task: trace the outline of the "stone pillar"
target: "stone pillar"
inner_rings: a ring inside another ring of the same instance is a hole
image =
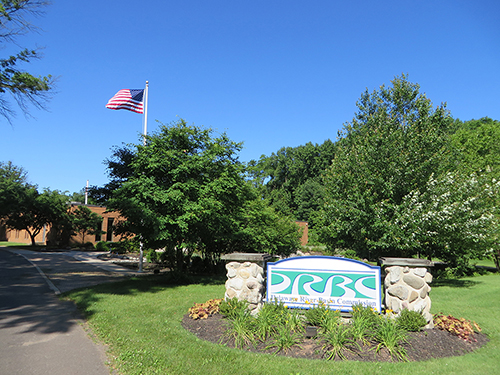
[[[384,283],[385,291],[385,307],[398,314],[403,309],[421,312],[426,319],[428,324],[425,328],[434,328],[432,313],[430,313],[431,305],[431,300],[429,296],[431,289],[429,285],[432,281],[432,276],[425,267],[413,267],[402,265],[393,265],[385,268],[386,275]]]
[[[234,261],[226,264],[227,274],[227,280],[225,284],[226,288],[225,299],[239,298],[237,300],[245,300],[249,302],[249,308],[252,315],[257,314],[263,303],[265,290],[264,279],[264,271],[262,267],[255,263],[247,262],[242,263]]]

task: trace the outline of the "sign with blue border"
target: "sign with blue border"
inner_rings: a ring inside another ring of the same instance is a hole
[[[371,265],[351,259],[325,256],[306,256],[285,259],[280,261],[267,263],[267,302],[278,301],[284,303],[287,307],[307,309],[322,303],[332,309],[344,311],[351,311],[353,305],[360,304],[371,307],[379,312],[381,311],[381,290],[380,267]]]

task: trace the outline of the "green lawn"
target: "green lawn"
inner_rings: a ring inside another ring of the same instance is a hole
[[[103,285],[87,289],[74,291],[67,294],[87,316],[90,324],[97,336],[110,346],[111,361],[121,374],[226,374],[230,375],[283,374],[415,374],[497,374],[500,366],[500,274],[490,274],[482,276],[441,282],[433,286],[431,293],[433,313],[441,312],[476,321],[489,336],[491,341],[478,351],[464,356],[414,363],[378,363],[314,361],[241,351],[199,340],[192,334],[184,330],[180,324],[182,317],[195,302],[204,302],[212,298],[222,298],[224,293],[223,281],[203,283],[185,286],[174,286],[162,285],[153,278],[132,279],[124,282]]]
[[[496,267],[495,262],[491,259],[483,259],[479,260],[476,260],[472,262],[472,264],[480,266],[492,267],[494,268]]]
[[[31,245],[32,244],[20,243],[4,241],[0,241],[0,247],[30,247]]]

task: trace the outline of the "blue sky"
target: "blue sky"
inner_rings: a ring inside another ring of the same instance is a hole
[[[343,124],[351,120],[356,110],[356,102],[365,89],[372,91],[405,72],[411,82],[416,82],[436,106],[445,101],[453,117],[465,120],[487,116],[500,120],[500,3],[496,1],[389,1],[203,0],[154,0],[143,2],[125,0],[89,1],[54,0],[44,16],[32,21],[44,31],[22,37],[18,42],[21,47],[43,47],[44,58],[25,66],[33,74],[58,76],[56,92],[45,111],[32,110],[34,119],[26,119],[19,110],[12,125],[0,118],[0,161],[11,161],[27,170],[30,181],[40,187],[72,192],[81,190],[89,179],[90,185],[102,185],[108,181],[103,161],[111,155],[111,147],[125,143],[139,143],[143,116],[125,110],[115,111],[104,108],[107,101],[119,90],[125,88],[143,88],[149,80],[148,131],[153,133],[160,123],[167,124],[178,119],[227,133],[232,140],[245,143],[239,159],[245,162],[275,152],[284,146],[297,146],[308,142],[321,143],[328,138],[334,140]],[[5,46],[0,57],[16,52],[17,46]]]

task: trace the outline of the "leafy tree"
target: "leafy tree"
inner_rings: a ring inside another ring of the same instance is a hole
[[[287,256],[296,250],[300,248],[300,228],[292,218],[279,214],[271,207],[266,205],[265,201],[256,199],[247,202],[243,210],[243,216],[241,220],[240,229],[236,234],[231,246],[241,252],[262,252],[279,255]]]
[[[117,186],[107,204],[108,209],[119,211],[126,219],[118,228],[119,232],[133,233],[139,235],[147,247],[154,249],[166,248],[165,255],[174,268],[183,269],[185,257],[189,258],[195,250],[201,251],[204,255],[219,254],[228,250],[232,235],[238,231],[242,208],[247,201],[253,198],[250,187],[243,179],[243,165],[237,160],[236,153],[241,149],[241,144],[233,142],[224,134],[214,138],[212,130],[187,125],[185,121],[181,120],[168,126],[163,125],[157,133],[147,137],[146,145],[139,145],[122,150],[115,150],[115,157],[112,162],[108,162],[108,169],[116,178],[107,186]],[[118,170],[126,170],[124,174],[114,172]]]
[[[334,156],[335,146],[332,141],[327,140],[321,145],[309,143],[294,148],[290,147],[284,147],[269,156],[262,156],[258,162],[252,160],[249,165],[254,184],[260,189],[261,193],[277,211],[294,217],[299,220],[308,220],[310,213],[320,205],[322,200],[322,190],[318,185],[321,174],[330,164]]]
[[[478,173],[482,173],[486,171],[496,178],[500,178],[500,121],[485,117],[478,120],[472,120],[464,122],[458,121],[456,125],[457,129],[451,136],[451,141],[458,153],[459,162],[457,169],[463,174]]]
[[[424,191],[430,176],[434,174],[438,175],[452,166],[448,135],[452,120],[443,104],[433,109],[431,101],[423,94],[419,92],[419,86],[408,81],[406,75],[394,79],[390,87],[381,86],[379,90],[369,94],[367,89],[357,103],[358,111],[352,121],[344,125],[332,164],[326,172],[323,182],[325,190],[325,204],[320,216],[322,240],[333,248],[350,248],[356,251],[361,258],[373,258],[384,255],[399,255],[398,249],[388,240],[386,235],[394,218],[396,209],[410,192],[417,189]]]
[[[390,225],[391,230],[387,232],[388,241],[403,254],[411,255],[416,254],[429,258],[436,257],[448,263],[449,267],[461,274],[467,274],[470,270],[470,260],[481,258],[490,252],[494,246],[498,224],[498,209],[495,203],[500,192],[500,182],[488,176],[479,176],[473,175],[464,178],[460,174],[451,172],[439,177],[431,176],[424,189],[418,189],[405,196],[401,204],[397,207],[394,220]]]
[[[500,181],[500,121],[485,117],[478,120],[472,120],[464,122],[456,120],[456,131],[452,134],[451,139],[453,145],[457,151],[459,163],[457,169],[461,173],[465,175],[473,173],[478,174],[480,182],[482,175],[488,176],[489,179],[494,178]],[[493,258],[499,271],[500,269],[500,243],[496,242],[493,246]],[[492,205],[492,209],[500,205],[498,194]]]
[[[87,206],[78,205],[75,210],[70,212],[70,216],[72,221],[75,232],[80,234],[82,238],[82,244],[86,243],[85,242],[85,234],[93,235],[97,235],[102,234],[102,217],[96,213],[91,211]]]
[[[73,192],[73,194],[71,196],[71,202],[74,202],[85,203],[85,192],[86,188],[82,188],[79,192]],[[89,194],[87,196],[87,204],[97,204],[96,200]]]
[[[18,204],[25,189],[29,188],[30,186],[27,181],[27,172],[21,167],[16,166],[10,161],[6,163],[0,162],[0,218],[6,217],[14,211],[15,211]]]
[[[6,223],[7,227],[18,230],[26,230],[30,236],[32,245],[36,244],[35,239],[45,226],[59,222],[66,214],[68,201],[68,197],[56,191],[45,190],[41,195],[35,187],[30,187],[23,190],[19,197],[15,212],[11,212],[8,217]]]
[[[37,77],[23,70],[20,66],[23,63],[28,63],[35,59],[40,58],[40,54],[37,50],[29,49],[24,49],[16,54],[0,60],[0,101],[0,115],[6,118],[9,122],[14,113],[4,95],[7,92],[11,94],[21,109],[25,114],[29,114],[29,106],[30,104],[37,108],[44,108],[48,97],[48,93],[53,87],[54,81],[50,75]],[[43,9],[48,3],[47,1],[27,0],[0,0],[0,41],[4,43],[9,42],[15,42],[18,36],[23,35],[36,29],[26,18],[30,15],[40,15]]]
[[[120,147],[113,147],[112,156],[104,161],[108,169],[108,176],[111,180],[102,187],[98,186],[91,186],[89,189],[89,198],[98,204],[106,204],[111,197],[112,193],[120,187],[126,182],[128,178],[133,177],[134,169],[133,171],[132,162],[135,157],[136,153],[131,145],[127,145]]]

